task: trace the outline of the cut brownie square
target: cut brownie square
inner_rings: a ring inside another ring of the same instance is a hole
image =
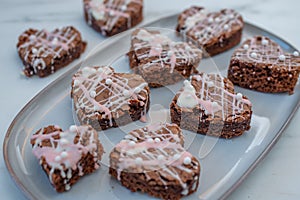
[[[121,126],[140,119],[143,120],[144,117],[149,108],[150,102],[149,96],[150,94],[150,90],[146,82],[140,75],[121,73],[116,73],[113,68],[105,66],[101,67],[86,67],[79,71],[73,76],[72,89],[72,95],[75,111],[79,121],[82,124],[88,124],[92,126],[97,130],[104,130],[113,127]]]
[[[100,167],[100,162],[103,152],[103,148],[98,138],[98,133],[90,126],[76,126],[72,125],[68,131],[64,131],[57,126],[48,126],[37,131],[31,138],[31,143],[33,147],[33,153],[38,159],[43,169],[48,176],[51,183],[57,192],[63,192],[69,190],[73,184],[74,184],[84,175],[92,173]]]
[[[179,199],[184,196],[194,193],[197,189],[199,181],[200,171],[200,165],[197,159],[183,148],[183,136],[180,128],[175,124],[159,124],[157,123],[131,132],[114,148],[110,154],[110,166],[109,173],[115,178],[120,181],[122,185],[134,192],[140,191],[159,198],[166,199]]]
[[[293,54],[285,53],[277,43],[264,36],[256,36],[246,40],[240,48],[236,49],[231,58],[230,65],[228,71],[228,78],[235,84],[242,87],[263,92],[272,93],[288,92],[289,94],[293,94],[295,86],[298,80],[300,69],[300,57],[298,52],[294,52]]]
[[[135,73],[139,74],[148,82],[150,87],[160,87],[175,83],[183,79],[188,77],[192,74],[197,72],[197,68],[202,57],[202,53],[200,49],[191,44],[183,42],[174,42],[166,36],[157,31],[151,31],[144,29],[136,29],[132,35],[131,48],[128,54],[130,62],[130,66]]]
[[[181,13],[178,18],[178,24],[176,30],[182,34],[189,40],[196,41],[200,47],[204,49],[204,56],[212,56],[223,52],[231,48],[240,43],[243,28],[244,24],[243,19],[241,15],[235,11],[231,9],[223,9],[218,12],[209,12],[202,7],[194,6],[186,10]]]
[[[224,78],[217,74],[209,74],[201,73],[198,75],[191,76],[191,81],[186,80],[184,83],[184,87],[176,94],[170,106],[171,117],[171,121],[184,129],[190,130],[197,133],[209,135],[226,138],[230,138],[241,135],[246,131],[250,129],[250,125],[252,112],[251,107],[251,102],[244,96],[240,93],[235,94],[233,85],[229,79]]]
[[[90,26],[95,30],[105,36],[111,36],[124,31],[139,24],[143,19],[143,0],[88,0],[84,0],[84,7],[85,19]]]
[[[40,77],[44,77],[49,75],[72,62],[74,60],[80,57],[80,56],[84,51],[86,46],[86,42],[82,41],[80,32],[73,27],[72,26],[68,26],[49,32],[43,29],[44,30],[29,29],[19,36],[17,47],[19,55],[22,60],[25,67],[23,71],[26,76],[30,77],[36,74]]]

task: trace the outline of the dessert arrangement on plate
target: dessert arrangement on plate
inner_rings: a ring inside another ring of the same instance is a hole
[[[246,39],[241,45],[244,22],[242,16],[234,10],[226,9],[215,12],[208,11],[202,7],[193,6],[180,14],[174,27],[182,41],[176,41],[159,31],[145,28],[138,28],[132,31],[130,44],[127,55],[131,72],[122,74],[109,65],[85,66],[75,73],[71,82],[71,96],[73,108],[80,125],[72,125],[69,129],[64,131],[57,125],[52,125],[42,128],[31,136],[32,151],[57,192],[66,192],[84,175],[91,174],[100,168],[101,160],[105,152],[109,154],[109,174],[123,186],[134,192],[142,192],[161,199],[178,199],[196,193],[201,177],[201,162],[184,147],[184,137],[182,129],[216,138],[231,139],[246,134],[251,129],[252,109],[253,105],[250,98],[235,91],[235,86],[266,93],[288,93],[292,95],[298,80],[300,69],[300,57],[298,52],[285,53],[278,44],[267,37],[261,35]],[[35,75],[45,77],[66,66],[81,55],[85,51],[86,43],[82,40],[80,32],[71,26],[50,31],[30,29],[21,34],[17,45],[18,53],[24,64],[24,74],[29,77]],[[83,0],[86,23],[104,36],[111,36],[124,31],[140,23],[143,18],[143,0]],[[155,123],[127,132],[109,153],[103,146],[98,136],[108,129],[124,126],[136,121],[147,122],[147,113],[151,105],[151,90],[176,84],[182,82],[182,87],[169,103],[169,115],[171,123],[161,122]],[[204,73],[199,66],[200,62],[210,56],[215,56],[235,47],[225,78],[219,73]]]

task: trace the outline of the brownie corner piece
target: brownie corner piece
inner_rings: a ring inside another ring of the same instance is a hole
[[[242,87],[262,92],[271,93],[277,93],[288,92],[290,95],[294,93],[294,90],[298,80],[300,69],[300,57],[298,52],[290,53],[284,52],[280,46],[269,38],[264,36],[255,36],[248,39],[238,48],[233,53],[228,70],[228,78],[235,84]]]
[[[248,98],[240,93],[235,93],[233,85],[230,80],[217,74],[209,74],[201,73],[198,75],[191,76],[191,81],[186,80],[184,83],[184,87],[175,95],[170,105],[171,121],[181,127],[181,128],[205,135],[209,135],[228,139],[234,137],[242,135],[246,131],[250,129],[250,125],[252,113],[252,105]]]
[[[40,164],[47,176],[50,182],[57,192],[64,192],[70,190],[72,185],[76,183],[82,176],[92,173],[100,167],[100,161],[104,151],[102,146],[98,138],[98,133],[90,126],[76,126],[74,125],[70,126],[69,130],[63,131],[60,127],[51,125],[40,129],[32,136],[30,142],[32,145],[33,150],[32,151],[39,161]]]
[[[86,42],[82,40],[80,32],[72,26],[65,26],[67,27],[58,28],[50,32],[44,29],[40,30],[34,29],[29,29],[24,32],[19,36],[17,46],[18,53],[24,65],[24,69],[23,72],[25,76],[30,77],[34,75],[38,75],[40,77],[45,77],[53,73],[61,68],[66,66],[73,61],[78,58],[84,51],[86,47]]]
[[[103,1],[91,0],[84,0],[84,11],[85,19],[88,25],[98,32],[105,36],[112,36],[116,34],[120,33],[133,27],[140,23],[143,19],[143,0],[107,0]]]

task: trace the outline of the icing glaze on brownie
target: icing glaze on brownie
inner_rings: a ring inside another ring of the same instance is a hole
[[[181,33],[185,41],[193,41],[200,48],[204,50],[204,57],[213,56],[221,53],[230,49],[240,43],[242,37],[242,33],[244,25],[243,19],[241,15],[235,11],[231,9],[223,9],[217,12],[211,12],[202,7],[193,6],[183,11],[179,16],[176,30]]]
[[[110,31],[111,31],[116,24],[119,20],[122,17],[127,19],[127,28],[132,27],[132,18],[131,13],[135,11],[135,7],[129,5],[132,4],[136,4],[142,6],[143,4],[143,0],[90,0],[86,1],[85,6],[88,11],[87,20],[88,24],[91,25],[92,23],[92,17],[96,20],[105,21],[105,25],[100,29],[106,30],[101,33],[106,36],[106,31]]]
[[[166,36],[154,31],[148,31],[145,29],[139,29],[133,34],[132,38],[133,42],[132,43],[133,51],[136,53],[137,59],[142,60],[143,63],[143,68],[150,68],[154,65],[160,64],[162,68],[165,65],[170,65],[171,69],[170,73],[172,73],[177,65],[182,65],[184,62],[188,65],[192,63],[196,62],[197,59],[201,59],[202,52],[194,46],[184,42],[174,42]]]
[[[231,59],[236,59],[251,63],[259,63],[273,67],[277,67],[278,66],[286,68],[290,70],[294,67],[300,67],[300,58],[296,51],[293,54],[285,53],[279,45],[267,37],[263,36],[255,36],[245,41],[240,48],[236,49]]]
[[[100,165],[99,160],[98,150],[97,149],[99,145],[98,140],[97,132],[89,126],[76,126],[72,125],[68,131],[62,131],[59,127],[55,127],[56,131],[44,134],[44,127],[38,132],[31,137],[32,142],[33,146],[33,154],[40,160],[41,164],[45,164],[50,167],[50,171],[48,174],[49,179],[52,184],[54,184],[52,178],[54,173],[58,170],[61,176],[64,180],[65,190],[69,190],[71,186],[69,181],[71,180],[73,175],[73,171],[79,170],[78,175],[83,177],[84,173],[83,169],[84,170],[80,161],[84,155],[91,154],[94,158],[94,170],[98,169]],[[43,163],[42,159],[45,159],[45,163]]]
[[[250,129],[251,118],[252,114],[252,104],[248,98],[240,93],[235,93],[233,84],[229,79],[225,78],[218,74],[214,73],[213,74],[199,73],[199,74],[191,76],[191,81],[186,80],[184,83],[184,87],[176,94],[171,103],[170,106],[171,121],[184,129],[192,131],[201,134],[214,136],[228,139],[234,137],[240,136],[246,131]]]
[[[165,187],[170,186],[170,182],[176,182],[180,185],[181,190],[178,196],[183,196],[189,194],[196,189],[199,180],[199,176],[200,164],[192,155],[183,148],[183,138],[182,133],[178,126],[174,124],[166,124],[158,123],[130,132],[114,149],[111,154],[111,163],[115,163],[112,167],[116,169],[117,173],[117,179],[121,181],[121,172],[137,173],[141,173],[145,175],[145,185],[148,181],[155,180],[158,185]],[[118,160],[114,162],[116,152]],[[185,182],[189,179],[192,179],[191,183]]]
[[[245,88],[262,92],[273,93],[277,93],[288,92],[291,96],[294,92],[295,87],[298,81],[300,70],[300,58],[298,52],[288,53],[283,51],[279,44],[265,36],[255,36],[248,39],[238,48],[233,53],[228,70],[228,78],[235,84]]]
[[[76,74],[73,78],[73,87],[72,96],[77,95],[76,101],[74,101],[75,109],[78,115],[79,110],[84,110],[86,119],[90,118],[101,114],[101,119],[106,118],[109,120],[109,125],[113,127],[113,119],[119,118],[121,114],[124,114],[125,110],[130,110],[130,105],[131,101],[135,101],[139,102],[139,106],[144,107],[144,111],[142,112],[142,116],[146,115],[148,100],[148,88],[147,84],[140,76],[132,74],[116,73],[114,71],[111,67],[85,67]]]
[[[217,74],[209,74],[201,73],[203,74],[191,76],[191,82],[185,80],[185,85],[179,96],[177,101],[177,105],[181,107],[192,108],[197,107],[195,106],[200,105],[201,109],[204,109],[206,114],[211,115],[212,118],[216,117],[220,117],[222,120],[226,120],[230,115],[234,116],[243,112],[245,108],[245,105],[252,106],[251,102],[240,93],[235,94],[233,89],[233,85],[228,83],[224,82],[224,78]]]
[[[65,27],[58,29],[53,30],[55,31],[50,32],[44,29],[39,31],[37,30],[33,30],[29,33],[30,32],[24,32],[19,38],[25,38],[25,41],[22,43],[19,42],[18,47],[18,51],[21,52],[20,55],[25,63],[28,63],[33,69],[33,71],[30,71],[30,75],[36,74],[38,72],[36,71],[45,70],[47,66],[51,66],[51,74],[56,70],[54,65],[56,60],[61,59],[64,54],[70,54],[69,50],[76,47],[75,40],[81,41],[81,37],[79,33],[71,27]]]
[[[233,10],[229,9],[224,9],[218,12],[208,12],[206,9],[202,8],[200,10],[196,9],[192,9],[189,11],[182,14],[182,19],[184,19],[184,25],[180,29],[181,32],[197,40],[201,44],[206,44],[219,37],[224,34],[232,32],[233,30],[240,29],[243,25],[243,21],[241,15]]]

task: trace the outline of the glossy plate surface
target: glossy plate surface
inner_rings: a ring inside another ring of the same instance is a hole
[[[33,199],[104,199],[153,199],[147,195],[139,193],[132,193],[108,175],[108,156],[111,148],[123,138],[126,132],[145,125],[140,122],[135,122],[121,128],[111,129],[100,134],[101,139],[106,151],[101,168],[96,173],[84,177],[68,192],[61,194],[55,192],[31,151],[30,136],[41,127],[56,123],[65,129],[74,123],[70,93],[70,87],[72,76],[81,66],[77,65],[48,86],[28,103],[16,117],[7,132],[4,143],[3,149],[6,165],[13,179],[28,198]],[[236,87],[236,91],[245,94],[253,102],[253,116],[250,130],[242,136],[231,140],[217,139],[184,131],[186,141],[185,146],[191,153],[199,158],[202,170],[198,192],[184,199],[215,199],[224,198],[233,191],[267,153],[275,143],[299,106],[300,93],[298,84],[295,90],[295,94],[291,96],[287,94],[265,94]],[[131,30],[105,41],[94,50],[82,65],[100,65],[111,64],[119,72],[129,72],[128,59],[123,55],[129,50]],[[154,120],[169,121],[168,108],[175,92],[182,86],[182,82],[172,86],[151,90],[151,107],[149,119]],[[228,65],[233,49],[214,57],[214,63],[209,59],[204,59],[201,63],[199,69],[206,72],[217,72],[216,64],[221,74],[226,76]],[[246,23],[242,39],[255,35],[265,35],[276,41],[286,51],[291,52],[295,50],[291,45],[267,31]],[[174,29],[178,17],[175,15],[147,24],[147,27],[156,27]]]

